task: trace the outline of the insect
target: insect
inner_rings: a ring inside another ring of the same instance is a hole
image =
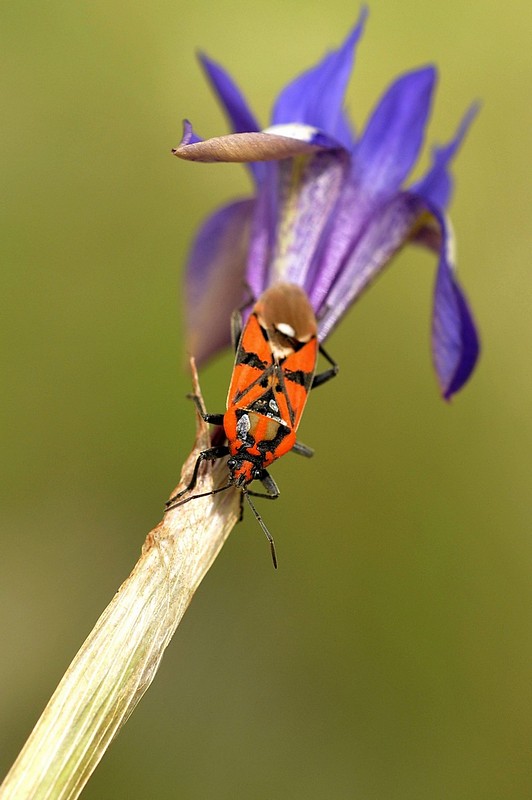
[[[192,476],[186,488],[172,497],[166,504],[167,511],[192,499],[225,490],[232,486],[240,488],[268,539],[274,567],[277,563],[274,540],[249,496],[278,499],[280,492],[267,468],[277,459],[291,450],[306,457],[313,456],[313,450],[296,440],[296,434],[310,390],[326,382],[337,374],[338,366],[318,342],[316,317],[304,290],[295,284],[277,283],[267,289],[257,300],[244,327],[240,311],[234,312],[232,319],[232,337],[236,353],[225,414],[207,414],[199,397],[191,394],[201,418],[207,422],[224,428],[227,444],[217,445],[201,452],[196,461]],[[221,488],[182,500],[183,496],[195,488],[201,464],[228,456],[229,482]],[[316,375],[317,358],[319,353],[329,362],[330,368]],[[266,492],[255,492],[246,488],[256,479],[261,482]]]

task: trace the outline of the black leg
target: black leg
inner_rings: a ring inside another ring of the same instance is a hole
[[[331,358],[321,345],[319,347],[319,351],[324,358],[332,365],[331,369],[325,370],[325,371],[314,376],[311,388],[311,390],[325,383],[329,380],[337,375],[339,370],[338,364]]]
[[[242,330],[242,316],[241,311],[242,310],[238,309],[233,312],[231,318],[231,340],[234,351],[236,352],[238,348],[241,336]]]
[[[235,353],[238,349],[239,344],[243,327],[242,320],[242,312],[256,302],[250,288],[246,283],[246,287],[248,294],[248,298],[243,304],[233,311],[231,318],[231,341]]]
[[[203,461],[213,461],[223,457],[229,454],[229,448],[225,445],[220,445],[201,452],[196,460],[193,473],[191,479],[185,489],[172,496],[166,503],[166,510],[169,510],[179,503],[175,503],[184,495],[196,486],[199,470]]]
[[[261,516],[256,509],[250,498],[250,493],[247,489],[242,489],[242,495],[245,495],[246,499],[256,518],[259,524],[266,536],[269,542],[271,555],[274,568],[277,569],[278,564],[274,540],[271,534],[265,524]],[[254,495],[257,496],[263,496],[270,497],[270,499],[275,499],[275,497],[270,495]]]
[[[292,448],[292,452],[303,456],[309,458],[314,456],[314,450],[308,446],[300,442],[296,441]]]
[[[266,493],[260,493],[247,490],[245,492],[251,496],[274,500],[280,496],[280,492],[274,480],[268,472],[264,470],[260,480],[266,491]]]
[[[223,420],[224,414],[210,414],[206,412],[199,396],[192,394],[188,394],[187,397],[193,401],[199,414],[203,419],[206,422],[211,424],[220,426],[223,425]]]

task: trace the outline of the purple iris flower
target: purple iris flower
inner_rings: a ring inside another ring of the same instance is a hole
[[[365,11],[343,45],[285,87],[274,104],[271,127],[262,130],[238,88],[223,68],[203,55],[199,58],[232,126],[233,134],[202,140],[185,121],[183,142],[173,151],[178,157],[193,161],[246,162],[254,184],[254,197],[231,202],[209,217],[199,231],[189,257],[187,279],[190,349],[201,361],[229,343],[229,314],[251,296],[256,298],[275,281],[288,281],[304,287],[317,316],[320,341],[326,338],[355,300],[408,241],[427,246],[439,256],[433,300],[432,345],[433,360],[442,394],[447,400],[466,383],[478,359],[479,343],[474,321],[456,275],[451,227],[446,215],[453,184],[450,165],[477,110],[471,106],[450,142],[433,150],[432,163],[424,177],[405,188],[404,183],[416,162],[422,145],[436,79],[436,68],[428,66],[403,74],[388,87],[361,134],[356,135],[343,107],[343,98],[366,15]]]

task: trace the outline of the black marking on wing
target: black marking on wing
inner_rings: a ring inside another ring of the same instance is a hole
[[[284,375],[285,379],[292,382],[300,385],[304,387],[308,387],[312,379],[312,373],[306,372],[302,370],[293,370],[284,369]]]
[[[257,369],[264,370],[272,363],[263,361],[255,352],[247,351],[241,347],[237,353],[236,362],[237,365],[246,365]]]
[[[264,371],[263,369],[254,381],[239,392],[236,393],[233,399],[233,404],[238,405],[241,401],[248,394],[258,385],[266,389],[270,385],[271,377],[276,368],[276,365],[270,365]]]

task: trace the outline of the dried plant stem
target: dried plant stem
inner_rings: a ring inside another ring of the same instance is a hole
[[[139,561],[100,618],[68,669],[0,789],[0,800],[54,799],[77,798],[111,741],[128,718],[155,676],[164,651],[202,579],[210,567],[239,516],[238,492],[229,491],[182,505],[166,514],[162,522],[148,535]],[[198,482],[198,492],[208,492],[225,481],[224,465],[218,463],[212,468],[204,468]],[[198,451],[210,446],[208,426],[199,419],[195,447],[183,469],[183,476],[190,476]],[[195,392],[200,391],[194,370]]]

